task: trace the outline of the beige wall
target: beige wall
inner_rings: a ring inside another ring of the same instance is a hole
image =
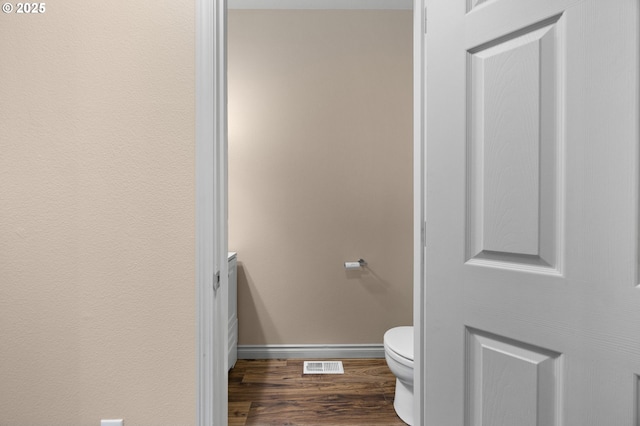
[[[412,11],[232,11],[229,16],[229,218],[230,249],[239,253],[239,344],[381,343],[385,329],[412,322]],[[346,273],[342,263],[361,257],[370,265],[363,273]]]
[[[128,425],[192,425],[195,421],[194,150],[194,2],[64,0],[47,2],[45,15],[0,15],[0,425],[98,425],[101,418],[123,417]]]

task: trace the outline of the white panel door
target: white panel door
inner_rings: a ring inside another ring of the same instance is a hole
[[[425,417],[427,426],[639,426],[640,326],[640,291],[638,287],[639,113],[639,0],[427,0],[426,69],[426,215],[425,362],[420,378],[424,386]]]

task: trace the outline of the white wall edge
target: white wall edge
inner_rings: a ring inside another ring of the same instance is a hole
[[[384,358],[384,348],[383,344],[303,344],[299,345],[238,345],[238,359],[284,359],[307,358],[321,359],[336,358]]]
[[[326,9],[365,10],[369,9],[374,10],[411,10],[413,7],[413,0],[228,0],[228,9],[302,9],[315,10]]]

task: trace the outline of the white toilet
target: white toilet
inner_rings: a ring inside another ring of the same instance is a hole
[[[414,382],[413,375],[414,370],[413,363],[413,326],[400,326],[388,330],[384,335],[384,348],[386,361],[391,371],[396,377],[396,386],[394,402],[394,407],[397,414],[403,421],[409,425],[413,425],[413,386]]]

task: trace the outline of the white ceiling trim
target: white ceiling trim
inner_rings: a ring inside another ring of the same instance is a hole
[[[228,9],[308,9],[312,10],[317,9],[365,9],[388,10],[413,10],[413,0],[228,0]]]

